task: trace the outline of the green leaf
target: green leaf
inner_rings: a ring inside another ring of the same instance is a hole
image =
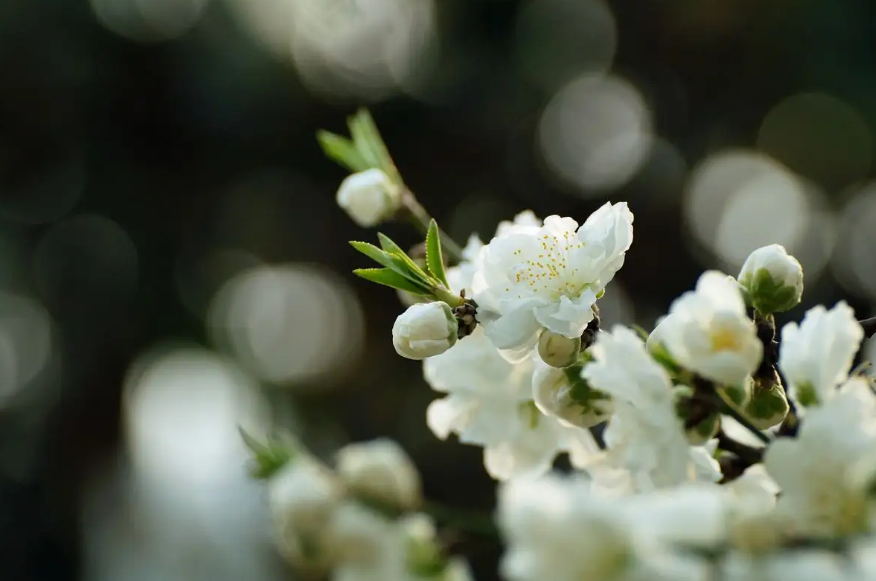
[[[376,268],[370,269],[357,269],[352,272],[365,280],[421,296],[431,296],[431,292],[429,288],[425,286],[419,286],[396,272],[387,268],[380,269]]]
[[[317,131],[317,140],[326,156],[352,172],[360,172],[371,168],[351,140],[324,130]]]
[[[378,232],[378,238],[382,248],[385,252],[403,261],[407,266],[410,271],[424,283],[431,287],[440,284],[438,280],[428,274],[415,262],[393,241],[387,236]]]
[[[351,135],[356,148],[361,153],[362,157],[375,167],[381,169],[396,183],[402,184],[401,177],[394,164],[387,148],[371,115],[367,109],[360,109],[355,115],[348,120]]]
[[[379,264],[395,272],[415,285],[431,289],[435,284],[403,251],[400,255],[383,250],[371,244],[365,242],[351,241],[350,243],[355,249],[364,254]]]
[[[441,247],[440,234],[436,221],[433,218],[430,222],[426,238],[426,263],[430,274],[440,281],[443,285],[449,289],[449,284],[446,277]]]
[[[269,478],[275,474],[287,464],[294,459],[296,451],[295,445],[290,441],[278,438],[272,438],[264,445],[239,426],[239,432],[244,443],[252,455],[252,463],[250,467],[250,474],[253,479],[264,480]]]

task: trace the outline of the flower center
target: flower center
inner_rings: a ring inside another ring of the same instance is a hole
[[[719,327],[711,331],[709,336],[712,352],[731,351],[739,351],[741,346],[739,340],[738,335],[728,328],[723,327]]]
[[[511,280],[517,288],[527,294],[547,294],[556,301],[561,295],[578,296],[588,284],[576,280],[580,269],[573,264],[569,269],[569,252],[585,248],[585,244],[579,240],[574,233],[563,232],[562,236],[543,235],[538,238],[538,242],[541,247],[536,254],[532,251],[526,252],[519,248],[512,253],[521,261],[516,264]],[[519,294],[517,298],[522,298],[524,294]]]

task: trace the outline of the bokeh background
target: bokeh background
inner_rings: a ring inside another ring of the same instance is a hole
[[[408,184],[448,231],[463,242],[474,231],[488,239],[498,222],[526,208],[583,219],[606,200],[627,200],[636,216],[636,239],[625,266],[603,300],[604,320],[649,325],[708,267],[735,274],[750,250],[777,241],[799,257],[807,272],[805,304],[787,317],[798,318],[812,303],[848,300],[862,317],[871,316],[876,294],[876,6],[868,0],[526,0],[4,0],[0,5],[0,579],[12,581],[227,581],[293,579],[271,549],[262,489],[247,480],[236,427],[290,429],[324,457],[346,442],[385,436],[397,437],[418,462],[430,498],[489,511],[494,488],[482,469],[480,450],[438,440],[425,428],[424,411],[432,397],[416,363],[397,358],[389,340],[392,322],[402,308],[393,293],[356,279],[349,272],[363,261],[346,243],[375,236],[357,229],[333,203],[343,171],[322,157],[313,137],[318,128],[345,133],[345,118],[360,105],[369,105]],[[499,548],[470,540],[459,544],[472,558],[479,580],[490,579]],[[400,242],[415,245],[417,235],[400,224],[384,230]]]

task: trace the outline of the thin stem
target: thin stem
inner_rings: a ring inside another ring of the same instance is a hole
[[[490,515],[482,512],[453,507],[432,501],[425,501],[422,507],[423,512],[427,513],[439,522],[457,530],[482,536],[499,537],[499,532]]]
[[[425,209],[418,201],[413,193],[409,189],[405,188],[402,194],[402,199],[404,208],[409,219],[418,229],[424,236],[427,232],[432,218]],[[442,245],[448,256],[452,262],[458,263],[463,261],[462,249],[445,231],[439,230]]]
[[[876,317],[858,321],[864,330],[865,336],[868,338],[873,337],[876,333]]]
[[[758,429],[736,409],[727,403],[721,396],[716,394],[721,403],[720,409],[721,413],[725,414],[731,417],[739,423],[765,444],[769,444],[771,440],[769,436],[768,436]]]
[[[722,429],[717,435],[719,449],[732,453],[745,463],[747,467],[762,461],[764,454],[764,449],[747,445],[732,439]]]

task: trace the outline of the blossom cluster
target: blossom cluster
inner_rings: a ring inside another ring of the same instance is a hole
[[[581,223],[569,217],[538,217],[529,210],[500,225],[488,242],[473,235],[463,249],[452,244],[410,196],[388,159],[367,168],[348,167],[371,174],[346,180],[338,199],[360,225],[403,213],[426,229],[425,256],[413,258],[381,234],[381,249],[361,242],[353,245],[384,268],[356,271],[363,278],[395,288],[408,306],[393,326],[392,343],[401,357],[422,361],[424,380],[440,395],[429,406],[424,420],[435,436],[482,448],[484,469],[498,484],[497,524],[505,544],[500,573],[509,581],[749,580],[860,580],[876,578],[876,398],[871,377],[853,365],[867,331],[846,303],[811,308],[801,320],[778,329],[774,315],[800,305],[803,291],[803,266],[780,245],[755,249],[736,276],[712,270],[702,273],[693,289],[677,298],[651,332],[619,325],[604,329],[598,304],[621,269],[633,241],[633,215],[626,203],[605,203]],[[361,483],[341,485],[318,469],[294,486],[307,510],[328,506],[329,513],[283,521],[283,531],[308,532],[308,547],[359,550],[364,539],[353,539],[365,519],[348,499],[376,494],[364,481],[393,492],[382,499],[413,512],[418,504],[409,467],[360,471]],[[387,533],[371,533],[387,540],[406,536],[406,525],[380,517]],[[552,469],[560,454],[568,454],[571,475]],[[411,579],[394,568],[380,579]],[[393,554],[393,549],[369,549],[367,555]],[[309,463],[294,461],[292,471],[299,474]],[[390,207],[375,188],[392,193]]]

